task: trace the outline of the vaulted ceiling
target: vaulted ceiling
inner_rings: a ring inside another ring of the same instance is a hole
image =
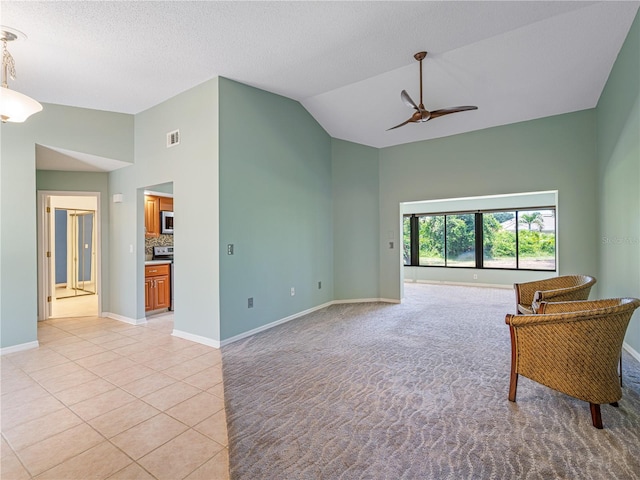
[[[2,0],[2,25],[23,31],[29,39],[10,43],[19,76],[9,86],[42,102],[136,114],[215,76],[222,76],[300,101],[304,106],[333,137],[381,148],[595,107],[616,58],[636,14],[640,2],[526,1],[323,2],[115,1],[29,2]],[[424,50],[430,52],[424,62],[424,104],[430,110],[460,105],[478,105],[478,109],[388,131],[413,113],[399,98],[403,88],[417,101],[419,97],[419,70],[412,54]]]

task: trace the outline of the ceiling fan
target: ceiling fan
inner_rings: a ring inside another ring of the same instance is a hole
[[[419,106],[414,102],[405,90],[402,90],[401,95],[402,101],[409,107],[415,109],[415,113],[407,120],[386,130],[395,129],[409,123],[415,123],[426,122],[432,119],[446,115],[463,111],[473,110],[477,110],[478,106],[460,106],[447,108],[431,111],[426,110],[423,104],[423,98],[422,61],[427,55],[427,51],[415,53],[414,58],[420,62],[420,101]]]

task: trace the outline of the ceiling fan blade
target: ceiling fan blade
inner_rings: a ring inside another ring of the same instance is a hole
[[[405,125],[411,122],[414,122],[413,117],[412,117],[407,120],[397,125],[386,130],[387,131],[395,129]]]
[[[401,94],[401,98],[402,100],[408,107],[413,108],[418,111],[421,111],[405,90],[402,90]]]
[[[454,113],[471,110],[476,110],[479,108],[476,106],[456,106],[458,107],[453,107],[436,110],[430,112],[430,119],[432,119],[449,114]]]

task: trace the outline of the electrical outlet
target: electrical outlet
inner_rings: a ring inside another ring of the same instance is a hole
[[[321,289],[322,287],[322,282],[320,281],[318,281],[318,289]]]
[[[249,297],[251,298],[248,298],[248,308],[253,308],[254,304],[254,300],[253,297]]]
[[[234,253],[234,245],[232,244],[228,244],[227,249],[227,254],[229,255],[233,255]]]
[[[473,279],[476,280],[478,279],[478,275],[477,274],[473,274]]]
[[[290,295],[293,296],[295,296],[295,288],[293,287],[291,287]]]
[[[394,247],[394,243],[395,242],[391,241],[389,243],[389,249],[393,249]]]

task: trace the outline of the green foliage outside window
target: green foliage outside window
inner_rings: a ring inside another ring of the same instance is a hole
[[[493,258],[514,257],[516,254],[516,237],[515,232],[513,232],[502,229],[494,232],[492,232],[491,241],[488,248],[486,248],[487,243],[485,241],[485,258]]]
[[[437,265],[444,264],[444,215],[437,216],[423,216],[419,217],[419,251],[420,265]]]
[[[517,238],[514,221],[510,230],[503,225],[516,218],[516,212],[486,212],[481,214],[482,222],[482,248],[484,260],[489,268],[515,268],[516,255],[520,262],[520,268],[531,268],[545,270],[555,270],[555,230],[543,233],[544,221],[542,212],[518,212],[518,233]],[[454,214],[450,215],[418,215],[419,266],[444,266],[446,261],[446,266],[475,266],[475,214]],[[410,264],[411,240],[410,217],[405,217],[403,230],[405,259],[405,264]],[[546,215],[553,215],[554,211],[548,210]],[[446,255],[445,252],[445,232],[446,234]]]

